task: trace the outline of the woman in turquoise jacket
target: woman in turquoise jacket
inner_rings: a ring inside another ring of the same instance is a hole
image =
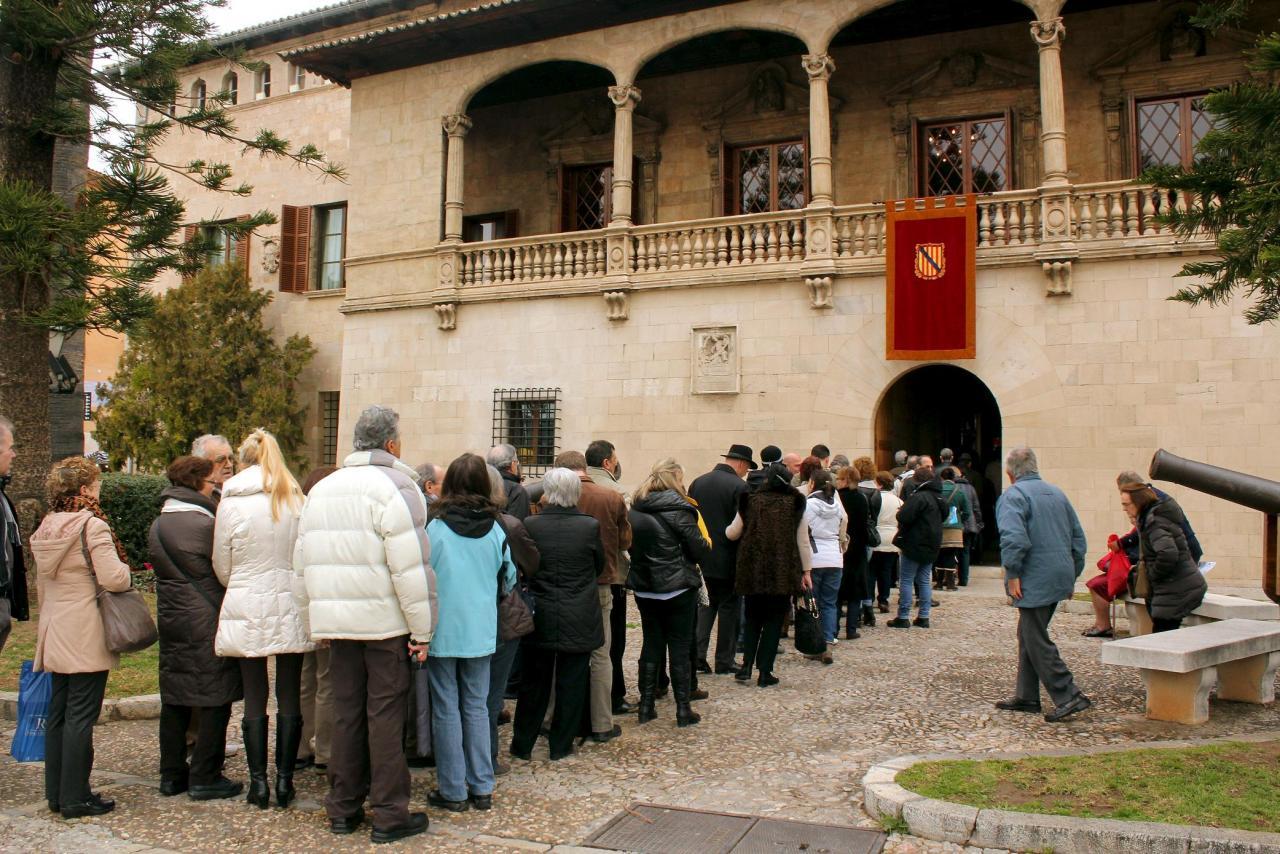
[[[957,469],[949,466],[943,468],[940,474],[944,509],[942,545],[937,563],[938,575],[938,587],[953,590],[958,589],[957,583],[964,545],[964,526],[973,513],[966,493],[956,484]]]
[[[465,453],[449,466],[442,485],[442,497],[432,507],[427,532],[430,542],[430,561],[436,574],[439,621],[429,649],[428,668],[431,691],[433,737],[439,787],[428,794],[429,804],[458,812],[471,808],[490,809],[494,783],[487,702],[490,659],[497,646],[497,599],[499,574],[503,576],[505,589],[513,589],[517,575],[499,518],[500,510],[492,502],[488,470],[482,457]]]

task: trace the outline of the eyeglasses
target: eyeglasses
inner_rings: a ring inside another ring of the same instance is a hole
[[[221,465],[227,463],[231,459],[230,455],[224,454],[212,458],[212,462],[216,465]]]

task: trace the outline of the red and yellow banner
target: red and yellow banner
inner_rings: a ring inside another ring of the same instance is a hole
[[[972,359],[976,354],[976,196],[971,195],[886,202],[887,313],[886,352],[887,360]]]

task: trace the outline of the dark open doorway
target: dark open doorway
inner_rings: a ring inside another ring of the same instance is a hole
[[[967,370],[949,364],[934,364],[916,368],[900,376],[885,392],[876,412],[875,429],[876,464],[881,469],[892,468],[894,451],[905,450],[912,454],[930,454],[937,463],[940,449],[951,448],[958,464],[967,453],[973,461],[966,468],[966,475],[979,494],[986,530],[982,557],[990,561],[997,553],[998,543],[995,539],[994,505],[1002,487],[1001,431],[1002,425],[998,403],[983,381]]]

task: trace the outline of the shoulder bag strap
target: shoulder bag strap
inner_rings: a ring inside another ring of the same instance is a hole
[[[220,613],[220,605],[214,601],[213,597],[175,560],[165,545],[161,532],[157,528],[156,539],[161,551],[169,562],[204,599],[216,613]]]

